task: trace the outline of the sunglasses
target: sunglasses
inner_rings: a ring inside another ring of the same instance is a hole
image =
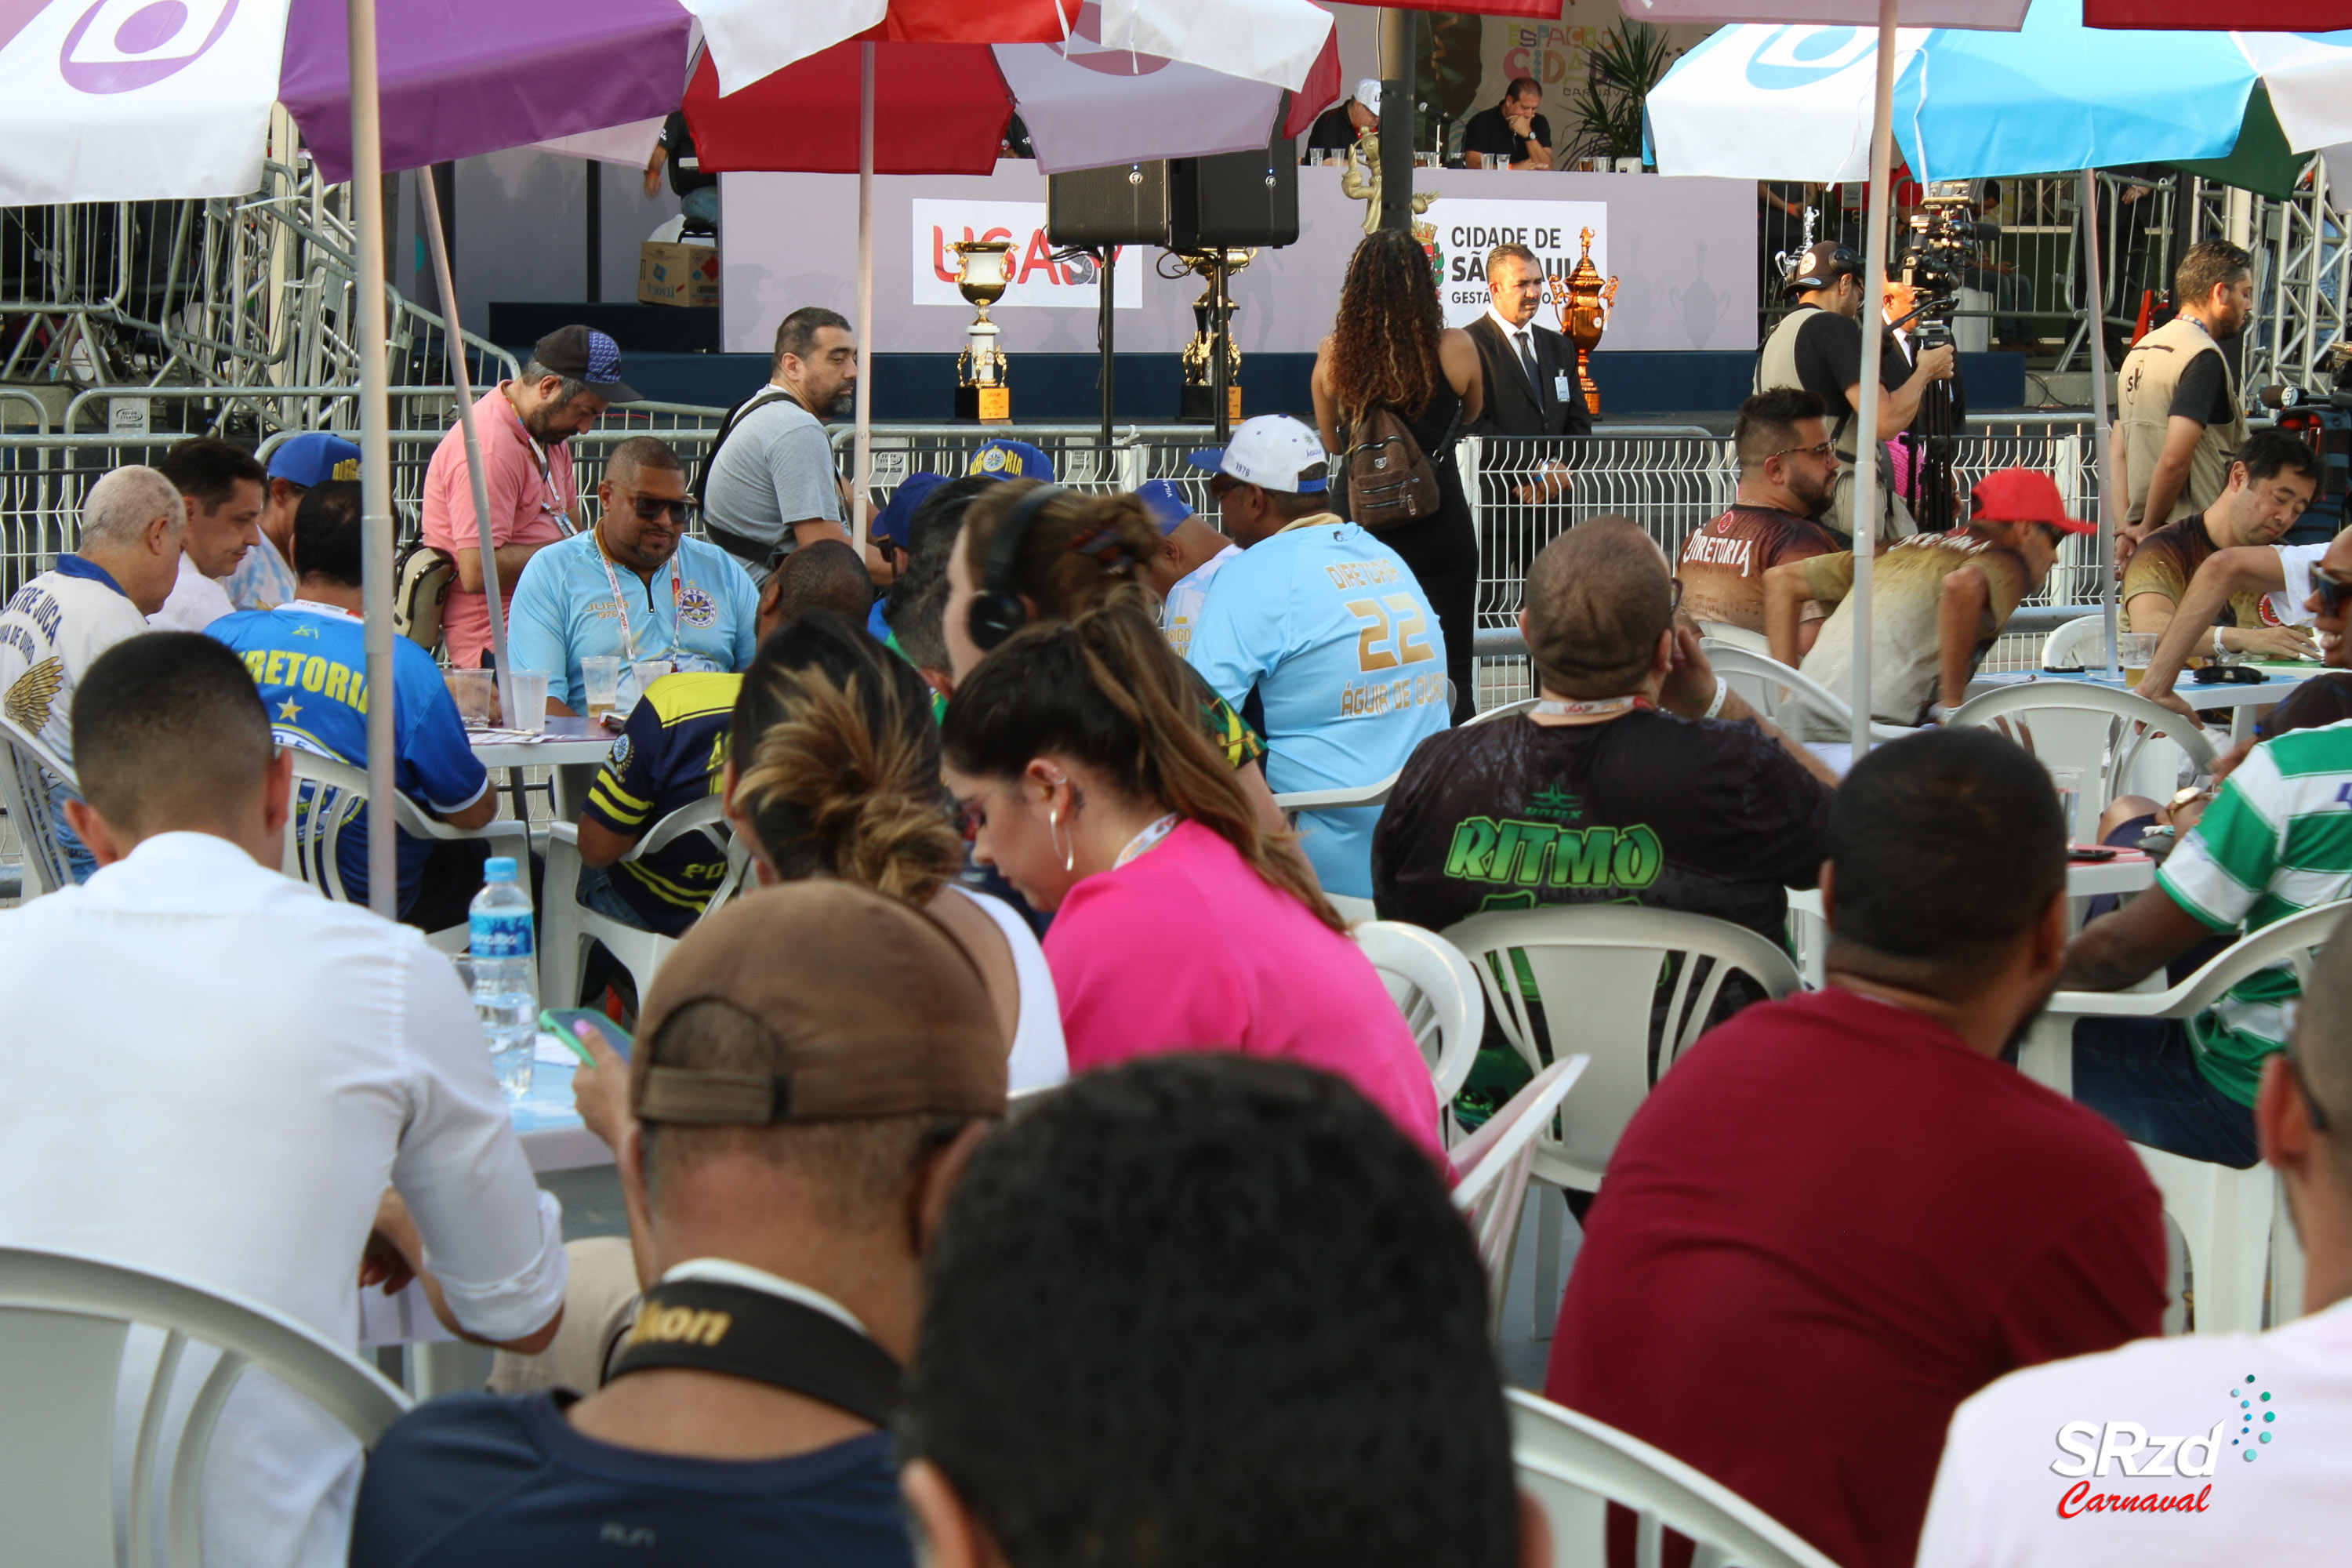
[[[1833,440],[1826,440],[1816,445],[1784,448],[1769,455],[1767,460],[1796,454],[1807,455],[1819,459],[1840,461]]]
[[[689,529],[694,525],[698,513],[696,503],[688,498],[671,499],[656,497],[624,490],[630,498],[636,518],[642,522],[655,522],[667,513],[673,518],[675,526],[682,530]]]
[[[2352,597],[2352,582],[2340,577],[2325,566],[2314,566],[2311,576],[2312,588],[2319,603],[2319,614],[2340,619],[2347,597]]]

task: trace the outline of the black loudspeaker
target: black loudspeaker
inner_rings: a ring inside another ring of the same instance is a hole
[[[1171,167],[1170,248],[1181,250],[1255,247],[1281,247],[1296,242],[1300,236],[1297,151],[1290,141],[1276,140],[1267,150],[1178,161]]]
[[[1055,246],[1090,247],[1139,245],[1167,246],[1170,233],[1171,163],[1161,161],[1049,175],[1048,238]]]

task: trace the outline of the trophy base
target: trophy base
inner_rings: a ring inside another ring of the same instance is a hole
[[[953,417],[959,421],[971,421],[985,424],[1003,424],[1011,421],[1009,387],[959,385],[956,389]]]
[[[1213,386],[1186,383],[1181,387],[1179,423],[1215,423],[1215,398]],[[1243,421],[1243,389],[1237,383],[1227,386],[1227,421],[1233,425]]]

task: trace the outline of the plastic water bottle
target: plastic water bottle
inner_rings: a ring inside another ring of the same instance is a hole
[[[531,1088],[538,1017],[532,907],[529,890],[519,882],[517,862],[513,858],[494,857],[485,862],[485,885],[468,908],[476,1012],[488,1039],[494,1073],[510,1103],[525,1098]]]

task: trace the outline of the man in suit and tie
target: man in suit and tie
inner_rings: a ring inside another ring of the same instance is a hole
[[[1566,522],[1562,503],[1570,487],[1570,455],[1559,437],[1589,435],[1592,425],[1579,382],[1574,347],[1562,334],[1535,321],[1546,288],[1542,263],[1528,247],[1509,242],[1490,250],[1486,265],[1491,300],[1489,310],[1466,329],[1480,355],[1486,403],[1472,433],[1489,437],[1481,467],[1488,570],[1516,577]]]

